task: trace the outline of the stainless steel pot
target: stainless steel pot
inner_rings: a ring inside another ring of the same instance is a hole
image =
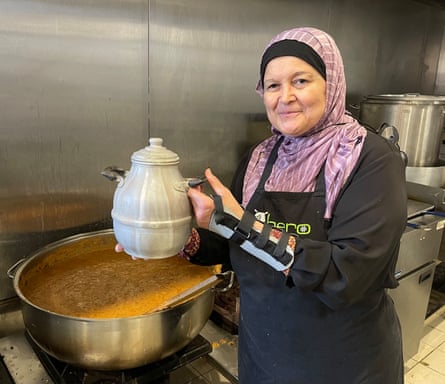
[[[444,125],[445,105],[445,96],[429,96],[417,94],[385,94],[381,95],[366,96],[360,105],[360,118],[361,122],[370,126],[377,130],[385,123],[396,128],[399,135],[399,147],[408,155],[408,166],[435,166],[439,164],[440,149]],[[384,131],[381,135],[385,136]]]
[[[49,255],[55,250],[82,241],[82,247],[79,247],[79,253],[84,252],[90,247],[97,249],[113,247],[116,242],[112,230],[104,230],[70,237],[48,245],[33,254],[18,267],[10,269],[9,273],[13,279],[14,288],[22,303],[23,320],[30,335],[41,348],[49,354],[62,361],[89,369],[106,370],[119,370],[141,366],[161,359],[174,353],[186,345],[197,336],[209,318],[214,302],[214,291],[210,289],[203,291],[189,301],[165,310],[140,316],[111,319],[94,319],[65,316],[45,310],[31,302],[23,293],[21,286],[22,276],[38,265],[44,265]]]

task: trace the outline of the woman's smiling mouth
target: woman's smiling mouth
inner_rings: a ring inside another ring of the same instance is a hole
[[[303,112],[301,111],[281,111],[277,113],[282,117],[292,117],[297,115]]]

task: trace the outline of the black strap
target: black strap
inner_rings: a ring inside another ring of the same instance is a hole
[[[224,218],[224,209],[222,201],[222,197],[219,195],[214,195],[212,196],[215,206],[215,211],[214,215],[216,224],[220,224],[223,222]]]
[[[245,211],[240,221],[233,229],[234,233],[230,239],[231,240],[240,245],[245,241],[250,239],[252,228],[256,219],[250,212]]]
[[[272,230],[272,228],[271,226],[267,224],[263,224],[263,227],[261,232],[256,239],[255,238],[254,245],[258,248],[263,249],[266,245],[269,240],[270,234]]]
[[[258,248],[262,249],[274,257],[286,266],[292,259],[294,255],[287,253],[287,244],[291,234],[280,231],[281,235],[277,243],[275,243],[268,238],[272,229],[270,225],[265,224],[261,233],[257,233],[253,228],[253,225],[256,219],[254,215],[248,211],[244,211],[243,217],[239,220],[229,214],[224,212],[223,208],[222,199],[220,195],[214,195],[213,198],[215,205],[215,220],[216,224],[226,226],[234,232],[230,239],[232,241],[240,245],[247,240],[253,243]]]
[[[280,261],[286,253],[286,250],[290,236],[289,234],[285,232],[281,232],[281,235],[279,239],[275,249],[272,255]]]
[[[270,154],[265,167],[263,171],[263,173],[259,182],[257,188],[258,189],[264,190],[264,186],[271,173],[274,164],[278,156],[278,152],[279,148],[285,137],[281,136],[277,141],[274,146]]]

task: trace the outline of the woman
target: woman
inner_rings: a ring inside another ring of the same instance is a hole
[[[215,194],[212,199],[197,187],[188,191],[200,230],[195,232],[182,253],[193,262],[203,264],[227,262],[229,256],[240,286],[239,355],[239,383],[244,384],[331,384],[403,384],[403,363],[400,327],[393,303],[385,291],[398,285],[394,275],[400,240],[406,221],[406,197],[403,159],[393,144],[364,128],[345,111],[346,88],[342,58],[334,41],[328,34],[313,28],[296,28],[279,34],[270,43],[263,54],[257,91],[262,97],[273,135],[255,147],[242,162],[235,175],[230,191],[208,169],[205,174]]]

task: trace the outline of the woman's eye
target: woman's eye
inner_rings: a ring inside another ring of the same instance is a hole
[[[298,78],[300,79],[295,79],[294,82],[296,85],[301,85],[299,86],[306,84],[308,81],[306,79]]]
[[[279,86],[278,85],[277,83],[271,83],[267,85],[266,89],[271,90],[275,89]]]

